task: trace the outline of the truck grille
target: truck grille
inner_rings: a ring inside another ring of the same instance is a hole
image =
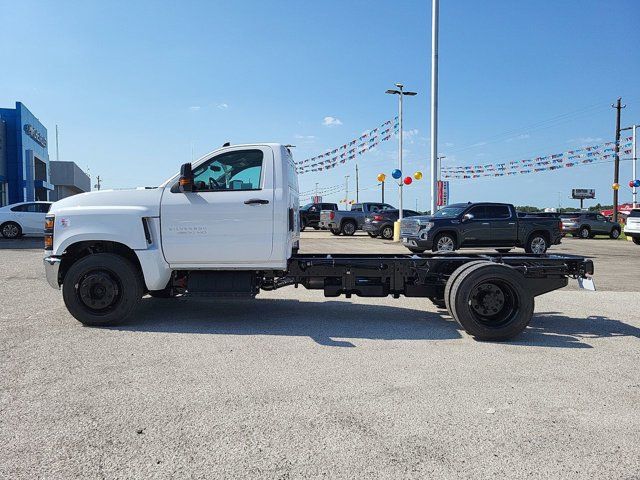
[[[414,220],[405,220],[403,219],[401,223],[401,236],[410,235],[415,235],[419,232],[420,226],[418,222]]]

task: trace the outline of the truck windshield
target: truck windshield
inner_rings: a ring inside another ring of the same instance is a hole
[[[464,211],[465,207],[456,207],[450,206],[452,207],[445,207],[437,211],[434,217],[439,218],[452,218],[458,216]]]

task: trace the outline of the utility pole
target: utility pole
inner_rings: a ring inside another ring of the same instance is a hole
[[[385,203],[385,181],[382,181],[381,184],[381,203]]]
[[[430,173],[431,193],[430,206],[432,216],[437,212],[437,156],[438,152],[437,147],[438,115],[438,28],[439,6],[439,0],[432,0],[432,47],[431,70],[431,169]]]
[[[345,205],[345,209],[348,210],[346,207],[348,204],[349,187],[348,184],[349,175],[345,175]]]
[[[357,160],[355,165],[356,179],[356,203],[359,203],[359,174]]]
[[[101,188],[101,180],[100,175],[97,175],[96,180],[97,182],[95,186],[94,187],[99,191]]]
[[[56,161],[59,161],[59,139],[58,130],[58,126],[56,123],[56,130],[55,128],[56,136]]]
[[[621,109],[627,107],[622,105],[620,96],[614,106],[612,103],[612,107],[616,109],[616,120],[615,143],[614,177],[614,185],[619,185],[619,165],[620,161],[619,154],[620,130],[621,116]],[[618,188],[613,188],[613,221],[618,222]]]

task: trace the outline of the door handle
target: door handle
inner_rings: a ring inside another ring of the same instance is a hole
[[[510,222],[507,224],[511,225],[515,225],[515,222]]]
[[[488,223],[481,223],[481,225],[491,225]]]
[[[250,205],[251,204],[268,204],[269,202],[269,200],[263,199],[250,199],[245,201],[244,200],[244,204]]]

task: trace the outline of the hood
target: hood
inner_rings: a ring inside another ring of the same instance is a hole
[[[143,212],[143,216],[159,216],[160,204],[163,188],[138,188],[127,190],[104,190],[96,191],[74,195],[53,203],[49,213],[54,214],[80,210],[107,209],[110,207],[122,208],[131,207]]]

